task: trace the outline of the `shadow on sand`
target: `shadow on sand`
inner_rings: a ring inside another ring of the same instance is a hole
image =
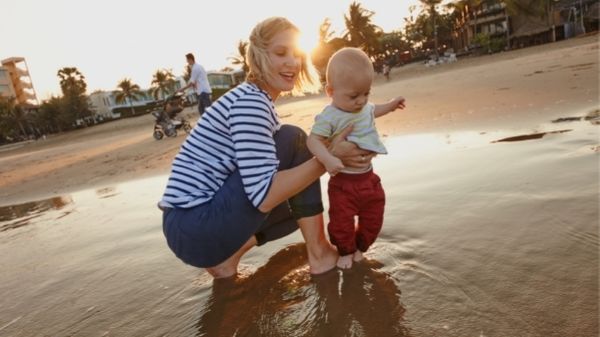
[[[249,276],[225,280],[216,280],[213,284],[212,293],[201,309],[201,316],[197,325],[198,331],[197,336],[367,336],[375,337],[396,336],[409,336],[409,331],[403,324],[404,309],[400,302],[400,291],[391,277],[378,270],[383,266],[375,261],[366,261],[355,265],[352,270],[343,272],[335,270],[316,276],[310,276],[306,264],[305,244],[296,244],[287,247],[271,257],[265,265]]]

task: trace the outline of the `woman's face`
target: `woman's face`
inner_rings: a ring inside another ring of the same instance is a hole
[[[266,90],[274,101],[281,92],[291,91],[294,87],[301,69],[302,59],[302,53],[298,48],[298,33],[294,30],[290,29],[278,33],[274,36],[267,48],[268,55],[270,62],[270,68],[267,77]]]

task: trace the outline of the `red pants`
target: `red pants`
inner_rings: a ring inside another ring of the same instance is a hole
[[[367,251],[370,245],[374,242],[382,227],[385,202],[385,195],[378,176],[372,170],[359,174],[338,173],[330,179],[328,187],[329,202],[330,202],[328,231],[331,242],[337,247],[340,255],[348,255],[354,253],[357,249],[363,252]],[[358,216],[358,224],[355,226],[355,216]]]

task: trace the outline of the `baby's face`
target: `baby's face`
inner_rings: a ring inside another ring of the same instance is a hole
[[[355,78],[355,79],[343,81],[339,81],[328,88],[328,93],[332,100],[333,105],[339,109],[348,112],[357,112],[361,110],[368,101],[372,82],[370,78]]]

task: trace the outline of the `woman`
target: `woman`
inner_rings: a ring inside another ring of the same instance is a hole
[[[309,73],[306,56],[297,49],[298,29],[285,18],[269,18],[258,24],[251,33],[248,51],[249,74],[246,81],[221,97],[207,110],[181,148],[173,163],[172,171],[160,206],[164,209],[163,228],[169,246],[177,256],[187,264],[206,269],[215,279],[236,275],[240,257],[252,247],[283,237],[300,228],[306,243],[310,273],[317,274],[330,270],[336,265],[338,254],[327,241],[324,234],[319,178],[326,170],[306,149],[306,134],[298,127],[281,125],[273,103],[281,93],[302,91],[313,82]],[[331,151],[348,166],[361,167],[370,165],[371,154],[354,146],[350,143],[341,141],[350,130],[346,130],[331,145]]]

